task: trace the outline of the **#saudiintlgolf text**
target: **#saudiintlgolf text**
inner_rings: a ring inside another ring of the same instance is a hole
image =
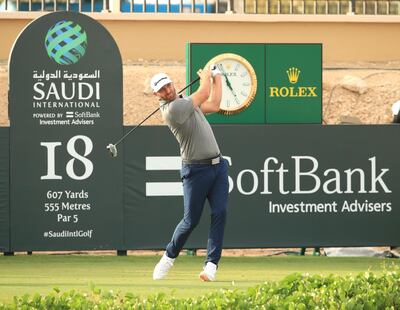
[[[71,231],[67,230],[57,231],[47,231],[42,234],[46,238],[86,238],[91,239],[93,235],[93,229],[89,229],[87,230],[77,230]]]

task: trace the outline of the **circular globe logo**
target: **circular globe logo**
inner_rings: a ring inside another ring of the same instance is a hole
[[[48,30],[45,40],[45,45],[48,56],[60,65],[68,65],[77,63],[84,55],[87,47],[87,36],[85,31],[76,22],[63,20],[57,23]]]

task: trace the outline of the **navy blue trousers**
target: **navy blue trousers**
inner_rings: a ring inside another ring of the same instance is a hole
[[[200,220],[204,207],[207,198],[211,208],[211,223],[208,237],[206,262],[211,262],[217,265],[221,257],[226,219],[228,194],[229,187],[227,170],[228,166],[227,160],[221,159],[220,163],[215,165],[201,164],[183,164],[181,171],[181,176],[183,184],[184,196],[184,213],[183,218],[176,227],[171,240],[166,249],[167,256],[171,258],[176,258],[179,254],[189,236]]]

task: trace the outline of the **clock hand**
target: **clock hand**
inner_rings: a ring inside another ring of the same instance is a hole
[[[226,83],[228,87],[234,96],[236,102],[239,104],[240,102],[237,97],[236,93],[233,89],[229,80],[224,69],[223,68],[222,64],[218,64],[220,65],[217,65],[223,74],[223,75],[225,78]]]
[[[238,99],[236,94],[234,90],[232,88],[231,90],[234,96],[234,98],[237,104],[239,105],[240,103],[239,99]]]
[[[228,78],[224,69],[223,68],[222,64],[220,64],[218,65],[223,74],[223,75],[225,78],[226,83],[228,87],[232,92],[233,90],[233,89]]]
[[[231,91],[234,96],[235,100],[238,104],[240,103],[238,98],[237,97],[236,93],[231,87]]]

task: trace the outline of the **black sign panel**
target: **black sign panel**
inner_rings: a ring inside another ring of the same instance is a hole
[[[10,241],[9,231],[10,227],[9,223],[10,215],[9,183],[9,128],[5,127],[0,127],[0,251],[6,252],[9,251]]]
[[[399,147],[395,142],[400,134],[400,127],[394,125],[376,126],[337,126],[303,125],[242,126],[214,125],[213,129],[222,152],[229,162],[230,194],[228,208],[228,216],[224,247],[229,248],[260,247],[344,246],[400,245],[400,176]],[[125,146],[126,165],[125,176],[125,240],[127,248],[164,248],[169,241],[176,225],[183,215],[182,188],[179,175],[180,162],[178,145],[166,126],[140,128]],[[209,222],[209,208],[205,208],[202,220],[188,241],[187,248],[206,248]]]
[[[120,247],[122,238],[122,156],[111,161],[104,146],[123,134],[122,119],[122,67],[121,56],[114,40],[103,26],[86,15],[70,12],[56,12],[39,18],[27,26],[16,41],[12,51],[9,68],[10,76],[9,94],[11,130],[11,246],[13,251],[26,250],[110,249]]]

